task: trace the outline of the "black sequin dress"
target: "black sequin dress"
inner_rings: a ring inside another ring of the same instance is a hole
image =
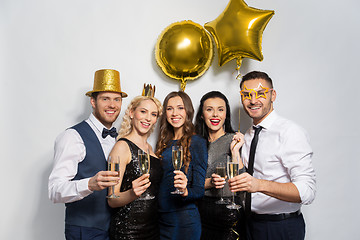
[[[109,234],[111,240],[145,239],[148,240],[159,239],[158,212],[158,197],[159,186],[162,176],[162,169],[160,159],[152,156],[150,158],[150,180],[151,184],[147,191],[151,195],[155,196],[155,198],[151,200],[140,200],[139,198],[132,202],[122,207],[112,209],[112,213],[111,218]],[[129,146],[131,153],[131,162],[126,167],[122,181],[120,191],[124,192],[132,188],[132,181],[141,176],[138,160],[138,151],[139,147],[129,140],[122,137],[119,141],[125,141]]]

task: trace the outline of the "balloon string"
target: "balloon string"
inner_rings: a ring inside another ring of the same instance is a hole
[[[238,74],[236,78],[237,80],[241,80],[242,76],[240,72],[240,68],[242,63],[242,57],[240,57],[236,59],[237,65],[236,69]]]
[[[188,80],[182,79],[181,82],[181,86],[180,84],[181,91],[183,91],[184,93],[186,85],[187,81]]]
[[[241,62],[242,64],[242,58],[238,58],[237,61],[237,65],[236,69],[238,74],[236,78],[239,82],[239,87],[242,79],[242,76],[240,72]],[[239,100],[240,98],[239,113],[239,117],[238,130],[240,133],[240,127],[241,111],[241,106],[242,104],[241,99],[241,95],[240,97]]]
[[[240,133],[240,126],[241,112],[241,106],[242,104],[241,99],[241,95],[240,97],[239,100],[240,98],[239,111],[239,117],[238,130]]]

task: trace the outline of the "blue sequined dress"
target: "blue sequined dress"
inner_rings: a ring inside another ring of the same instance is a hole
[[[151,184],[147,191],[151,195],[155,196],[155,199],[149,200],[142,200],[138,199],[122,207],[112,209],[112,213],[111,218],[109,234],[111,240],[126,240],[130,239],[159,240],[158,210],[158,198],[159,186],[162,175],[162,170],[160,161],[157,157],[150,156],[150,180]],[[138,151],[139,147],[129,140],[124,138],[119,139],[119,141],[126,141],[129,146],[131,153],[131,162],[126,167],[120,189],[121,193],[132,188],[132,181],[141,176],[138,160]]]
[[[194,135],[191,140],[190,150],[191,156],[191,161],[187,172],[188,184],[188,196],[184,197],[170,193],[175,190],[174,183],[174,176],[175,176],[171,158],[172,158],[171,147],[178,142],[175,140],[162,152],[162,165],[164,173],[160,185],[159,195],[160,229],[160,239],[185,240],[196,240],[200,239],[201,231],[201,225],[200,216],[195,201],[203,197],[204,193],[204,188],[205,176],[207,165],[207,153],[206,140],[199,136]]]

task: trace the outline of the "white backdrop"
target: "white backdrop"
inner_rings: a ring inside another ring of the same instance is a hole
[[[60,132],[87,117],[91,111],[89,100],[84,94],[92,88],[94,71],[103,68],[112,68],[120,71],[122,89],[131,96],[123,101],[123,111],[132,97],[140,94],[144,82],[155,84],[158,90],[156,96],[162,101],[168,92],[179,89],[179,83],[166,77],[158,67],[154,58],[154,48],[158,35],[171,23],[184,20],[191,20],[202,25],[215,19],[226,7],[228,0],[151,0],[145,1],[97,0],[31,0],[0,0],[0,20],[1,152],[0,238],[33,240],[64,239],[64,205],[51,203],[47,196],[47,180],[52,167],[53,147],[54,140]],[[315,154],[313,160],[317,175],[318,188],[317,197],[312,205],[303,207],[307,228],[307,239],[314,240],[343,239],[356,239],[359,191],[360,149],[358,145],[359,129],[359,102],[358,61],[360,36],[358,11],[360,3],[354,0],[285,1],[275,0],[247,0],[248,5],[260,9],[275,10],[275,14],[265,29],[262,43],[264,58],[262,62],[245,59],[241,68],[243,74],[253,70],[265,70],[273,79],[278,96],[274,106],[278,113],[299,123],[309,132]],[[235,79],[235,60],[221,67],[217,66],[217,52],[210,69],[199,79],[188,83],[186,91],[191,97],[196,109],[201,95],[211,90],[219,90],[226,94],[231,102],[234,128],[238,127],[239,92],[238,83]],[[250,122],[243,112],[241,116],[242,133],[248,128]]]

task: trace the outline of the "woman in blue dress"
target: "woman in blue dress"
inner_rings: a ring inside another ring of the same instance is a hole
[[[156,154],[162,159],[163,177],[160,184],[159,195],[159,207],[160,219],[159,223],[160,231],[160,239],[167,239],[178,240],[183,239],[192,240],[196,240],[200,239],[201,233],[201,225],[200,216],[195,201],[203,197],[204,189],[205,176],[207,165],[207,153],[206,140],[198,135],[194,135],[194,126],[192,122],[194,111],[191,100],[186,93],[179,91],[168,94],[163,103],[163,114],[160,120],[160,128]],[[184,164],[181,171],[174,171],[172,163],[172,145],[183,146]],[[179,195],[171,194],[177,187],[183,194]]]

